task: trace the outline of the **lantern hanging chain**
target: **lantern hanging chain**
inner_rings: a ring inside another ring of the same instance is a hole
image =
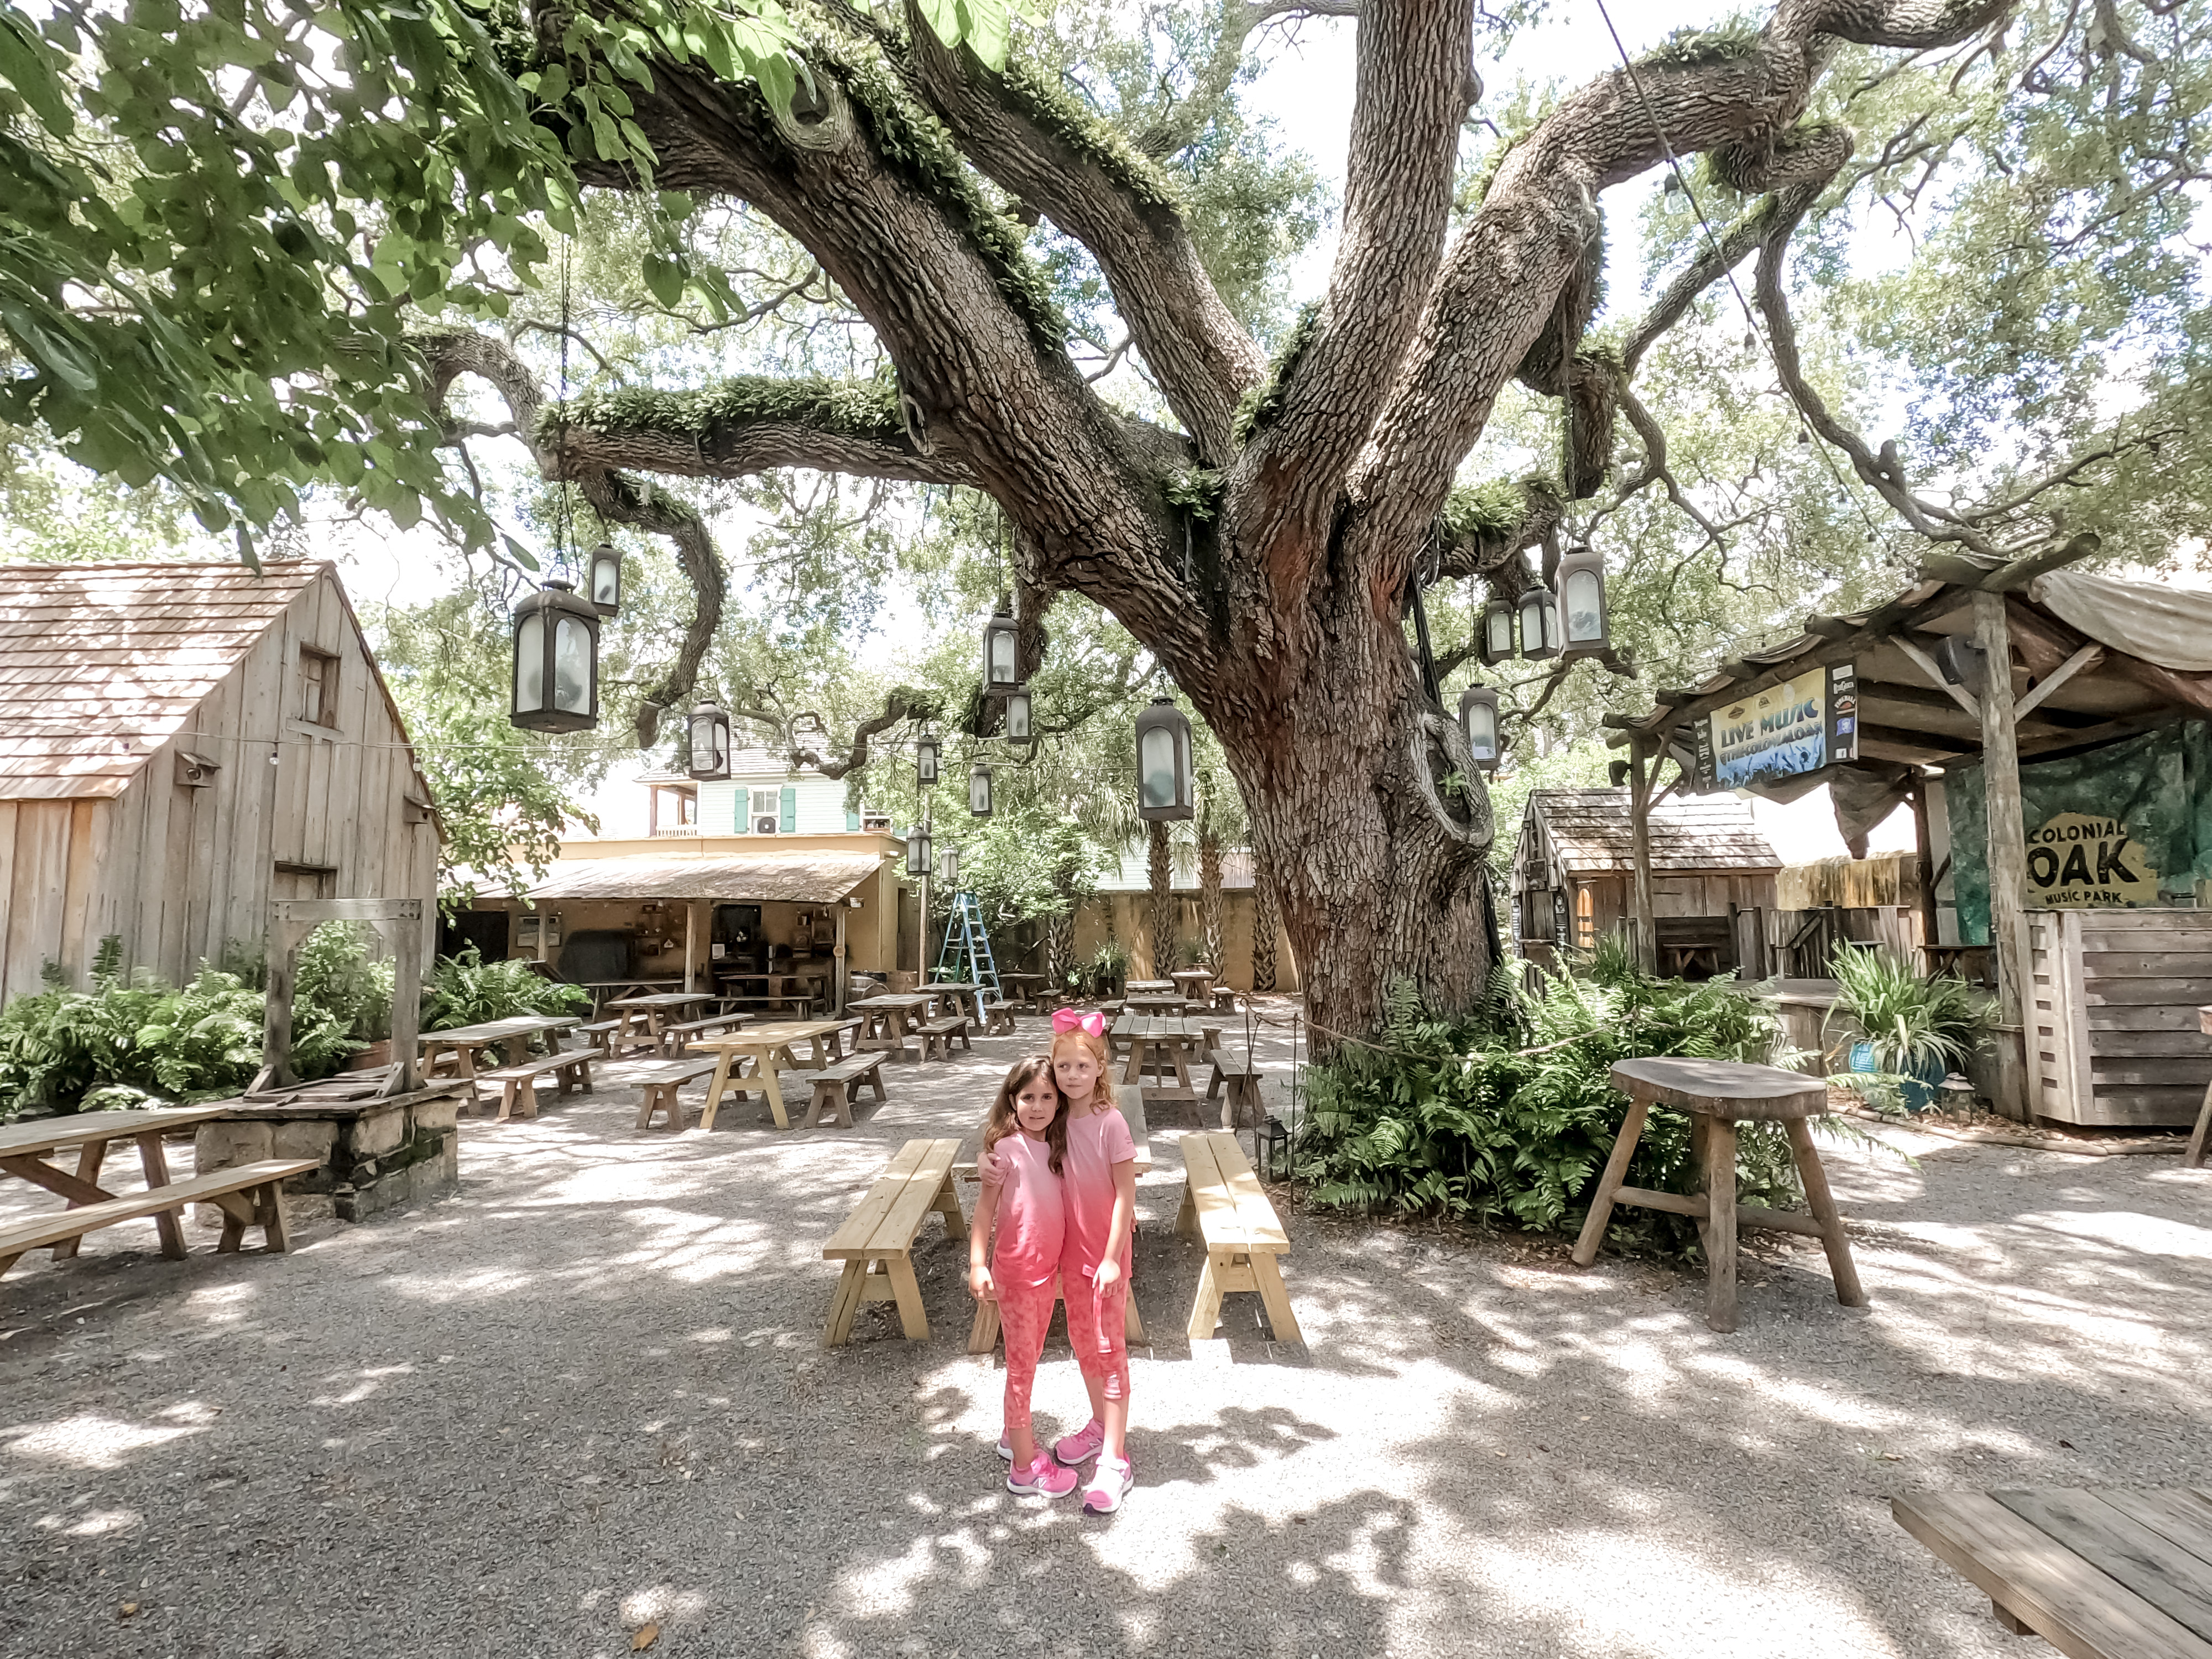
[[[1690,205],[1708,244],[1717,258],[1722,255],[1720,242],[1692,189],[1674,148],[1661,123],[1603,0],[1595,0],[1597,9],[1613,40],[1636,96],[1660,144],[1677,185]],[[1790,404],[1802,434],[1821,458],[1842,495],[1859,514],[1872,540],[1879,529],[1860,495],[1849,487],[1827,447],[1812,429],[1808,416],[1792,399]],[[1765,349],[1779,377],[1781,370],[1771,338],[1759,333],[1753,309],[1738,282],[1732,265],[1723,265],[1723,274],[1746,319],[1748,335]]]
[[[562,575],[571,574],[568,550],[570,501],[569,484],[566,473],[566,444],[568,410],[568,351],[571,325],[570,260],[573,238],[563,236],[562,252],[560,307],[561,310],[558,359],[559,413],[556,428],[556,464],[560,471],[556,510],[555,559]]]

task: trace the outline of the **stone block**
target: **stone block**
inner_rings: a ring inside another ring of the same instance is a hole
[[[277,1122],[272,1126],[272,1156],[289,1159],[313,1158],[327,1164],[337,1137],[337,1124],[326,1119]]]
[[[412,1108],[413,1126],[416,1131],[452,1132],[455,1127],[461,1098],[453,1095],[422,1102]]]
[[[216,1121],[198,1125],[195,1134],[195,1171],[203,1174],[272,1157],[272,1125],[264,1121]]]
[[[407,1110],[403,1105],[393,1103],[364,1109],[352,1125],[347,1137],[347,1150],[356,1158],[377,1158],[394,1151],[408,1139]]]

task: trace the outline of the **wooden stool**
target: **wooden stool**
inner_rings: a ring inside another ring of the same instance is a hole
[[[1735,1330],[1737,1314],[1736,1240],[1739,1225],[1819,1237],[1824,1244],[1840,1304],[1866,1305],[1843,1226],[1811,1139],[1807,1119],[1827,1113],[1826,1086],[1823,1079],[1771,1066],[1688,1058],[1645,1058],[1616,1062],[1610,1079],[1632,1102],[1571,1258],[1579,1266],[1590,1266],[1604,1237],[1615,1202],[1671,1212],[1695,1218],[1709,1265],[1708,1325],[1717,1333]],[[1811,1215],[1736,1202],[1736,1124],[1747,1121],[1784,1123]],[[1692,1117],[1693,1155],[1702,1171],[1703,1191],[1688,1196],[1621,1185],[1650,1110],[1654,1104],[1682,1111]]]

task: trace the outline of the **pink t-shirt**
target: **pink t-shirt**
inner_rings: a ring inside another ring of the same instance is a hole
[[[1066,1214],[1064,1257],[1067,1283],[1073,1284],[1083,1267],[1095,1266],[1103,1256],[1110,1230],[1115,1193],[1113,1166],[1133,1161],[1136,1149],[1126,1121],[1120,1110],[1111,1108],[1069,1120],[1063,1186]],[[1120,1263],[1125,1280],[1131,1267],[1131,1250],[1125,1238]]]
[[[979,1155],[978,1170],[982,1184],[1001,1188],[996,1214],[991,1269],[994,1279],[1003,1283],[1034,1285],[1048,1284],[1058,1271],[1064,1248],[1065,1217],[1062,1180],[1049,1170],[1049,1145],[1018,1129]]]

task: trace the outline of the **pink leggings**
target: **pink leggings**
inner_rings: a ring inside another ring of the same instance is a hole
[[[1099,1382],[1105,1399],[1127,1400],[1129,1389],[1125,1330],[1127,1279],[1119,1280],[1100,1297],[1079,1273],[1063,1273],[1068,1289],[1065,1297],[1070,1340],[1080,1370],[1086,1377]]]
[[[999,1281],[997,1297],[1005,1347],[1006,1376],[1004,1396],[1004,1421],[1008,1436],[1016,1426],[1028,1427],[1034,1378],[1057,1295],[1057,1286],[1051,1279],[1042,1285],[1019,1285]]]

